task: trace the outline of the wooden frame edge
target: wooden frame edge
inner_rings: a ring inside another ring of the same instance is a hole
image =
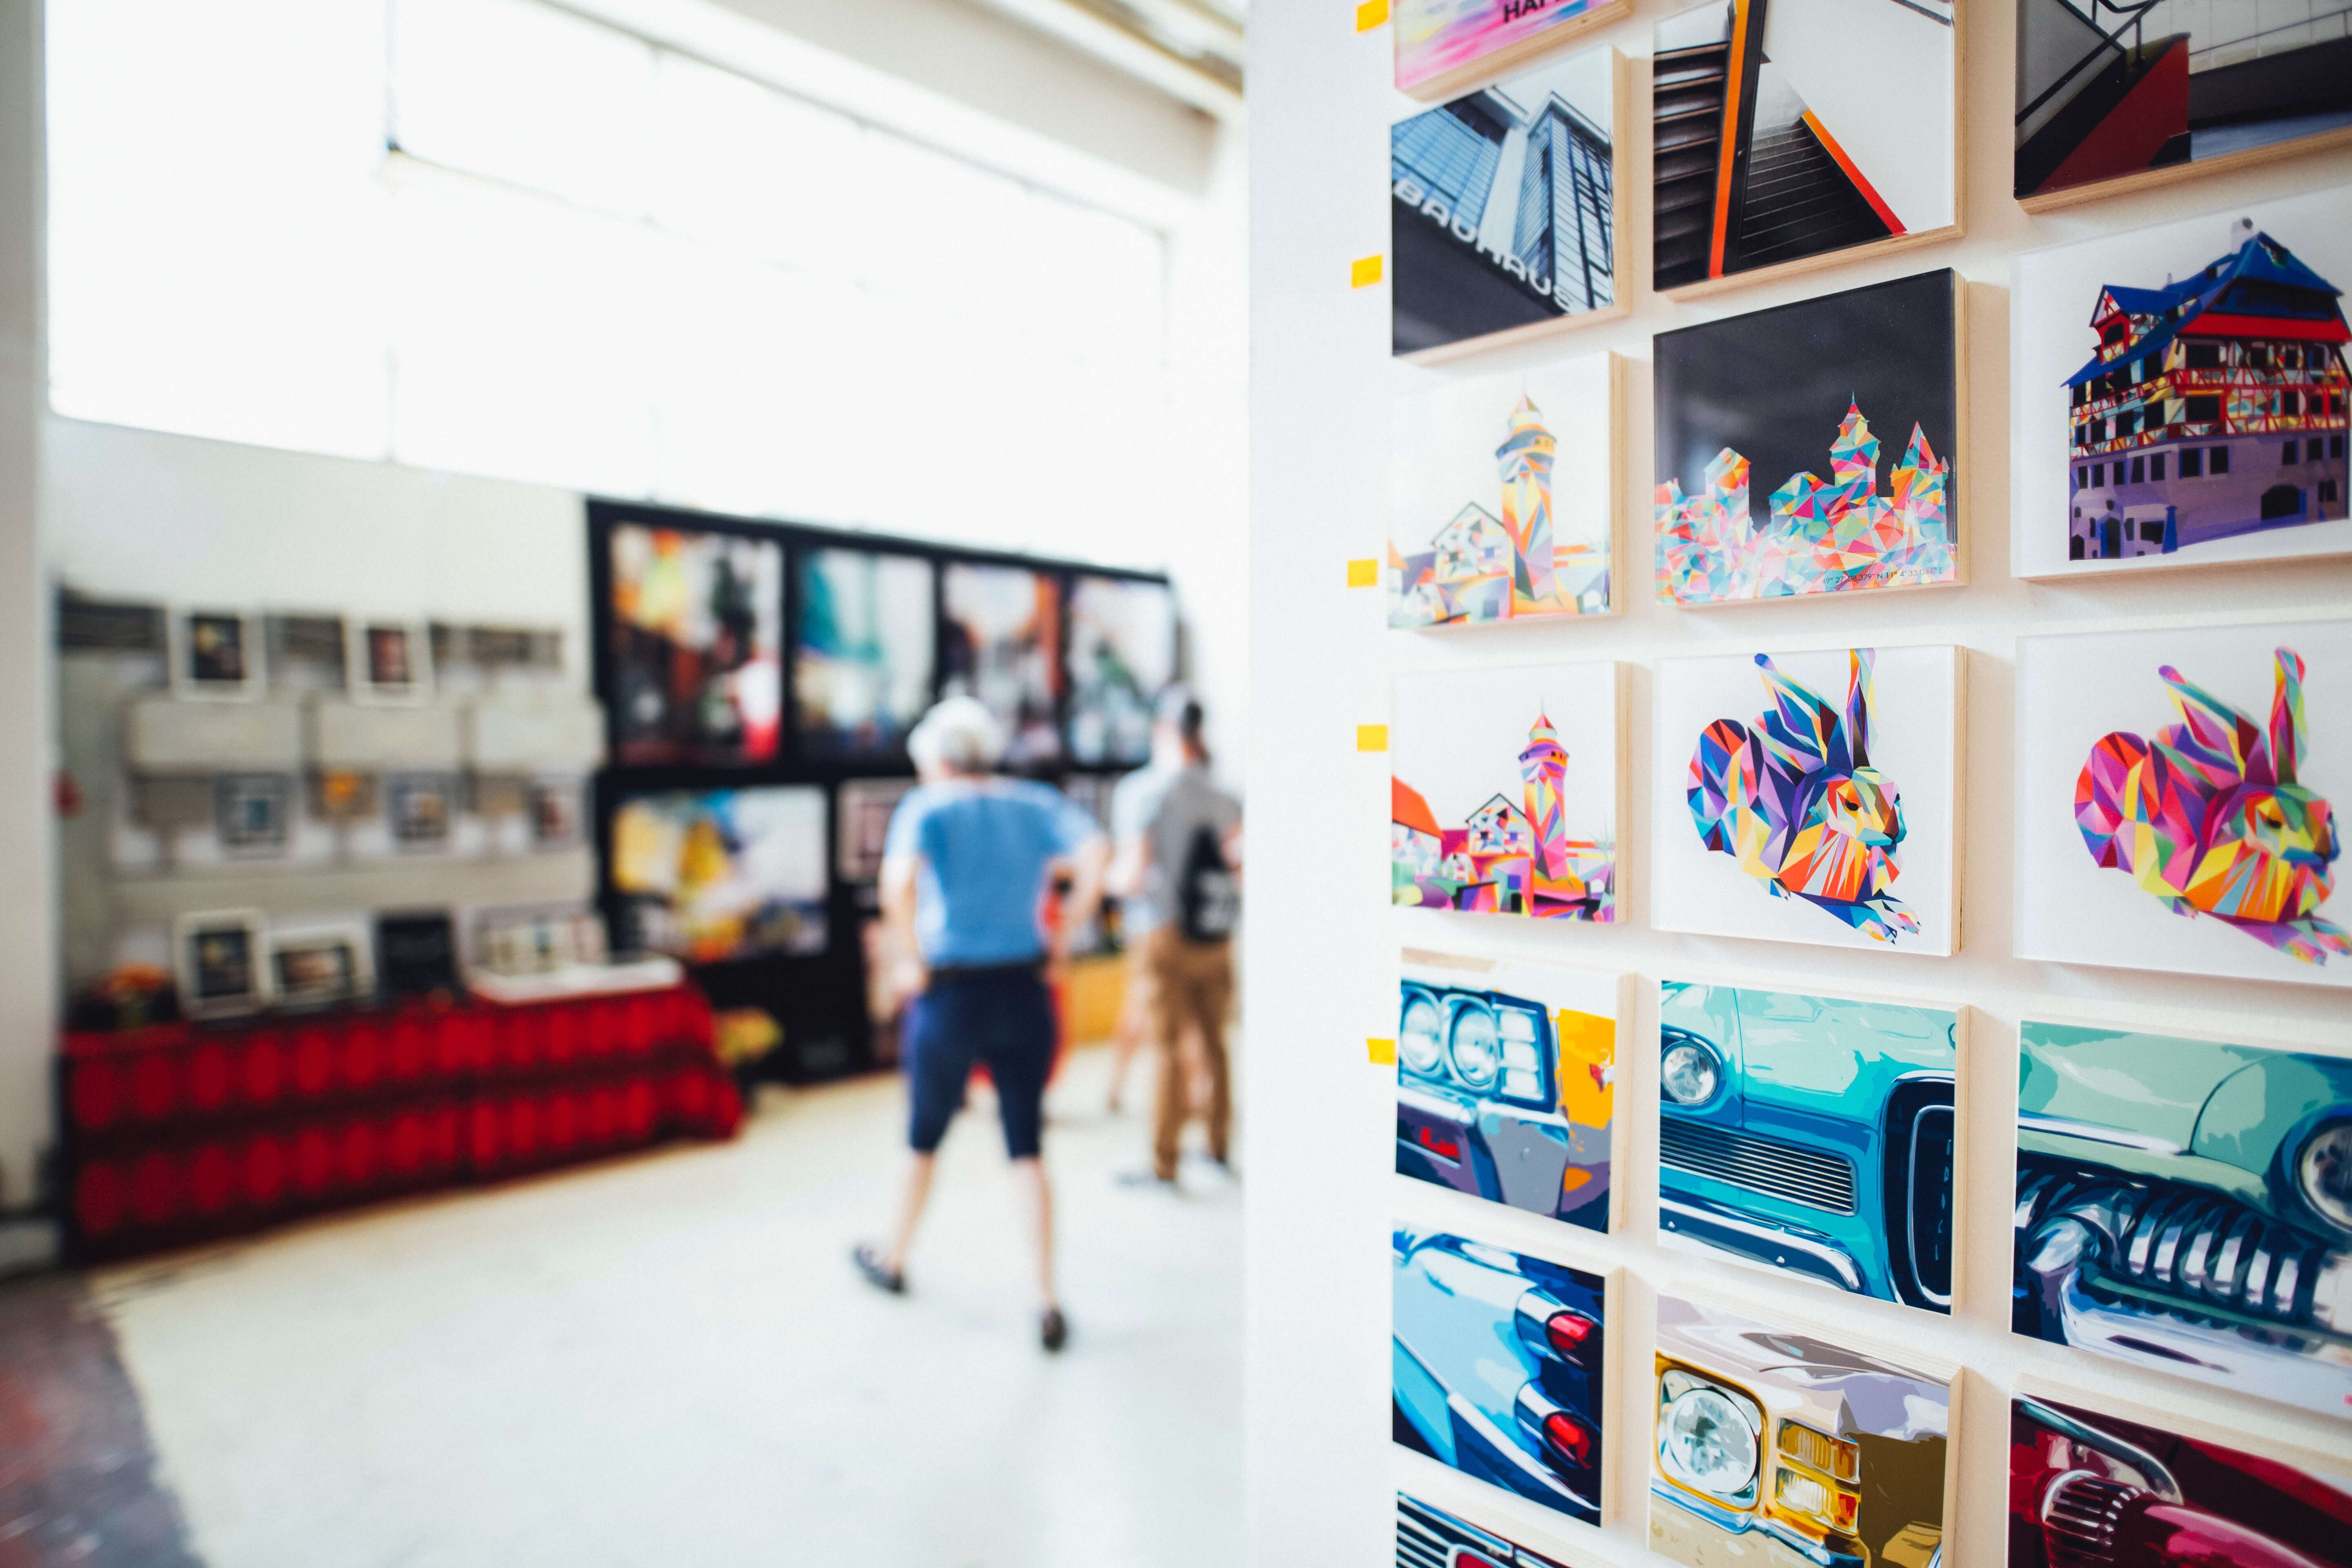
[[[2346,127],[2224,154],[2207,160],[2144,170],[2102,181],[2021,196],[2011,196],[2028,215],[2040,215],[2123,195],[2171,185],[2210,175],[2234,173],[2276,162],[2352,146],[2352,127]]]
[[[1737,272],[1653,291],[1678,303],[1705,298],[1751,286],[1811,274],[1860,260],[1873,259],[1958,238],[1964,231],[1958,221],[1936,229],[1898,236],[1781,262],[1764,268]]]

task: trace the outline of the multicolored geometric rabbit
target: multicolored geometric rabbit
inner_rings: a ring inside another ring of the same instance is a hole
[[[1704,730],[1691,764],[1686,797],[1695,825],[1706,847],[1731,856],[1774,897],[1796,897],[1822,909],[1874,940],[1891,942],[1921,928],[1890,890],[1900,873],[1896,856],[1906,833],[1897,789],[1869,763],[1867,752],[1874,650],[1854,648],[1850,655],[1850,683],[1843,717],[1804,686],[1780,674],[1767,655],[1755,657],[1774,706],[1750,724],[1719,719]]]
[[[2158,668],[2182,720],[2159,731],[2153,743],[2127,731],[2110,732],[2095,744],[2077,780],[2074,816],[2096,865],[2123,870],[2178,915],[2210,915],[2303,962],[2317,964],[2352,953],[2352,935],[2317,914],[2332,889],[2331,866],[2340,853],[2329,803],[2295,781],[2307,742],[2302,689],[2305,663],[2293,650],[2275,649],[2276,677],[2267,734],[2248,717],[2186,681],[2169,666]]]

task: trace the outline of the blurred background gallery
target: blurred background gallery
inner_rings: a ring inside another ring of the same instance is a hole
[[[982,1071],[950,1137],[902,1296],[860,1279],[850,1248],[891,1234],[907,1150],[904,943],[881,916],[884,836],[914,776],[908,732],[943,697],[978,698],[1005,735],[1005,771],[1052,787],[1108,834],[1115,785],[1154,760],[1154,708],[1171,686],[1200,700],[1212,773],[1237,795],[1244,757],[1242,0],[0,0],[0,226],[33,351],[7,394],[47,402],[32,458],[46,647],[38,690],[7,710],[53,735],[55,908],[32,877],[0,897],[41,962],[11,978],[0,1064],[0,1564],[706,1563],[1177,1564],[1235,1555],[1240,1541],[1240,1192],[1193,1122],[1173,1189],[1149,1179],[1159,1064],[1119,901],[1050,887],[1039,913],[1073,954],[1052,984],[1057,1037],[1045,1108],[1068,1347],[1043,1350],[1020,1199]],[[1171,1075],[1193,1111],[1207,1077],[1192,1048]]]

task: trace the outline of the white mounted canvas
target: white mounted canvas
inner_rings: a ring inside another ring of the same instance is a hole
[[[2336,895],[2340,810],[2352,796],[2352,621],[2318,621],[2025,638],[2020,642],[2016,824],[2019,956],[2061,962],[2352,987],[2352,937],[2347,937],[2347,900]]]
[[[1390,626],[1402,628],[1483,625],[1516,619],[1607,615],[1614,612],[1618,408],[1622,361],[1604,352],[1518,371],[1472,376],[1414,372],[1415,389],[1393,403],[1389,541],[1384,573]]]
[[[1396,677],[1391,735],[1391,899],[1396,905],[1607,923],[1617,921],[1621,891],[1616,828],[1623,817],[1621,667],[1611,660],[1581,663],[1409,673]]]
[[[2352,552],[2352,517],[2347,517],[2346,322],[2334,290],[2352,287],[2352,187],[2340,186],[2290,199],[2245,205],[2022,255],[2012,263],[2012,569],[2018,576],[2050,578],[2295,559]]]
[[[1934,645],[1663,660],[1657,668],[1652,790],[1654,922],[1659,929],[1948,956],[1958,947],[1958,854],[1962,662],[1957,647]]]

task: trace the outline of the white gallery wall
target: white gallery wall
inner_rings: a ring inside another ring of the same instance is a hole
[[[1387,287],[1349,288],[1350,261],[1389,250],[1390,29],[1354,33],[1351,5],[1318,1],[1252,7],[1251,913],[1247,938],[1250,1562],[1265,1566],[1392,1562],[1393,1490],[1419,1461],[1390,1442],[1390,1223],[1448,1197],[1394,1173],[1395,1069],[1369,1064],[1365,1040],[1396,1034],[1398,950],[1404,944],[1633,972],[1637,1008],[1621,1042],[1618,1114],[1633,1119],[1627,1228],[1596,1238],[1490,1204],[1444,1203],[1443,1213],[1478,1237],[1627,1273],[1610,1337],[1615,1522],[1593,1531],[1502,1498],[1492,1516],[1527,1522],[1525,1543],[1578,1564],[1661,1563],[1644,1546],[1654,1308],[1661,1288],[1713,1289],[1786,1321],[1962,1364],[1958,1506],[1947,1568],[1998,1568],[2005,1557],[2007,1394],[2028,1373],[2336,1456],[2352,1475],[2352,1437],[2341,1423],[2116,1367],[2009,1334],[2009,1219],[2019,1019],[2028,1014],[2234,1033],[2247,1039],[2352,1053],[2352,1014],[2334,989],[2030,963],[2012,957],[2017,640],[2027,634],[2343,615],[2352,605],[2352,562],[2040,585],[2010,576],[2010,258],[2020,251],[2211,211],[2213,255],[2225,248],[2231,205],[2352,181],[2352,153],[2334,152],[2030,218],[2010,199],[2014,6],[2001,0],[1965,4],[1963,238],[1677,304],[1650,293],[1648,65],[1638,57],[1629,178],[1634,216],[1617,250],[1632,315],[1429,372],[1391,363]],[[1651,596],[1651,334],[1947,266],[1970,280],[1966,452],[1959,470],[1972,581],[1963,587],[1677,612]],[[1664,658],[1874,645],[1958,644],[1968,650],[1959,949],[1949,958],[1664,933],[1652,926],[1652,706]],[[1656,1245],[1656,984],[1665,977],[1911,998],[1970,1008],[1960,1079],[1960,1302],[1949,1321],[1661,1251]],[[1606,348],[1631,360],[1619,525],[1629,532],[1623,616],[1435,632],[1388,632],[1379,588],[1348,589],[1346,563],[1382,553],[1392,399],[1444,376],[1511,370]],[[1356,750],[1356,726],[1388,721],[1391,673],[1607,659],[1631,662],[1632,807],[1618,837],[1628,891],[1615,928],[1390,908],[1388,756]],[[1654,21],[1683,6],[1647,0],[1597,40],[1646,58]]]

